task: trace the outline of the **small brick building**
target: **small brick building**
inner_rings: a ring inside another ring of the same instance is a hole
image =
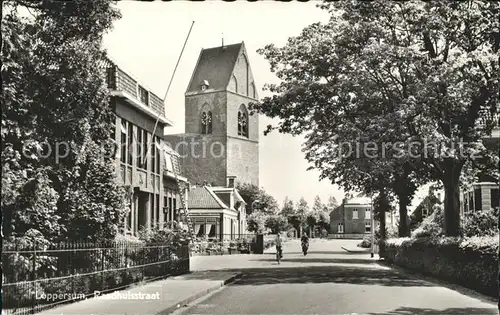
[[[350,234],[354,235],[371,234],[371,215],[372,215],[370,202],[369,198],[354,198],[349,200],[344,199],[342,204],[330,213],[330,232],[335,235],[345,234],[344,235]]]

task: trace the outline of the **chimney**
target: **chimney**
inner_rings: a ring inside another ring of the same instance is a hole
[[[228,176],[228,180],[227,187],[230,188],[234,188],[235,186],[235,180],[236,176]]]

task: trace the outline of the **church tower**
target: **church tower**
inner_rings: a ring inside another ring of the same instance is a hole
[[[259,185],[259,154],[258,149],[259,137],[258,114],[251,115],[249,111],[249,104],[258,100],[256,87],[244,43],[206,49],[202,49],[187,89],[185,95],[185,135],[166,136],[167,139],[183,157],[183,169],[187,178],[194,184],[208,182],[218,186],[233,185],[233,181]],[[181,140],[184,145],[179,145]]]

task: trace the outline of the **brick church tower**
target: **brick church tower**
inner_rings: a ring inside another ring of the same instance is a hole
[[[248,107],[251,102],[257,101],[258,97],[256,87],[244,43],[206,49],[202,49],[187,89],[185,95],[185,133],[165,136],[166,141],[181,155],[181,164],[184,174],[192,184],[200,184],[206,181],[216,186],[232,186],[233,182],[250,183],[259,186],[259,154],[258,149],[259,137],[258,114],[250,115]]]

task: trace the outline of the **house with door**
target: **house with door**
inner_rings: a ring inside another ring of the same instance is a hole
[[[460,212],[462,216],[472,212],[490,210],[500,206],[500,198],[499,185],[495,177],[483,173],[478,176],[477,182],[471,184],[461,189],[460,194]],[[493,114],[483,109],[478,120],[477,127],[481,128],[488,124],[492,124],[493,126],[490,134],[481,139],[484,146],[493,153],[498,153],[500,149],[500,114],[497,112]]]
[[[194,232],[197,238],[204,239],[204,238],[222,240],[232,240],[237,239],[243,236],[247,233],[246,208],[246,203],[234,187],[213,187],[208,184],[198,186],[191,186],[188,195],[188,203],[189,211],[194,227]]]
[[[333,210],[330,214],[330,227],[331,237],[337,238],[362,237],[366,234],[370,234],[372,227],[372,215],[370,198],[358,197],[350,199],[344,198],[343,203],[338,207]],[[380,222],[376,221],[377,226]]]

